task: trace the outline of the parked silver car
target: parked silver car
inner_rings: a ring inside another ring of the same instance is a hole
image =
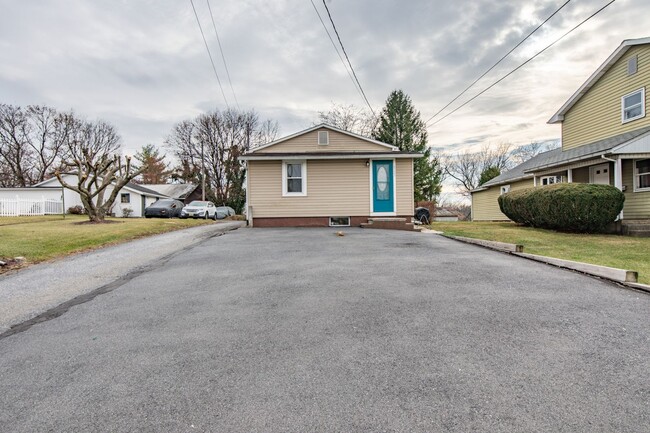
[[[217,214],[217,219],[221,219],[225,218],[229,216],[233,216],[236,214],[235,213],[234,209],[228,206],[221,206],[216,208]]]
[[[214,203],[207,201],[198,201],[194,200],[182,209],[180,217],[183,218],[201,218],[206,219],[210,218],[215,220],[218,218],[217,213],[217,209]]]

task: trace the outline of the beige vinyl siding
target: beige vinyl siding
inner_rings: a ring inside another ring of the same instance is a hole
[[[401,216],[412,215],[414,214],[413,165],[413,159],[395,159],[396,170],[395,177],[396,209],[397,214]]]
[[[622,160],[622,167],[623,175],[622,177],[623,183],[626,187],[624,209],[623,208],[624,219],[643,219],[650,218],[650,191],[638,192],[634,192],[633,165],[633,160]]]
[[[643,127],[650,126],[650,116],[648,102],[650,95],[650,45],[631,47],[605,74],[565,115],[562,125],[562,147],[566,150]],[[646,86],[646,117],[623,124],[621,118],[621,97]],[[628,77],[627,70],[627,61],[634,56],[638,56],[638,72]]]
[[[498,202],[498,198],[500,194],[501,185],[491,187],[486,190],[472,193],[472,217],[474,221],[507,221],[508,219],[500,210]],[[527,188],[532,188],[534,185],[534,180],[531,178],[510,183],[511,188],[510,191],[514,191]]]
[[[312,217],[335,216],[363,216],[370,215],[370,170],[366,165],[366,159],[349,159],[344,160],[307,160],[307,196],[282,197],[282,161],[248,161],[249,206],[253,207],[253,217]],[[413,215],[412,159],[401,160],[396,160],[395,185],[397,215]]]
[[[384,152],[391,151],[391,148],[323,128],[296,137],[258,151],[260,153],[323,152],[342,152],[359,151]],[[328,131],[329,135],[329,145],[318,145],[318,131]]]

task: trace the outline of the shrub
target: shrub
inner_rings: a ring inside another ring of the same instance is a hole
[[[129,208],[122,208],[122,217],[124,218],[128,218],[132,215],[133,211],[133,209]]]
[[[608,185],[565,183],[514,191],[500,196],[498,200],[501,211],[514,222],[534,227],[575,232],[596,232],[603,231],[608,224],[614,221],[623,208],[625,197],[623,193],[615,187]]]
[[[81,205],[77,205],[75,206],[69,207],[68,210],[67,210],[69,214],[79,215],[84,214],[84,209]]]

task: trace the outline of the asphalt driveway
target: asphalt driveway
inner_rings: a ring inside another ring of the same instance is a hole
[[[0,340],[0,431],[284,432],[650,432],[650,296],[578,274],[436,236],[417,233],[347,229],[344,238],[327,229],[241,229],[207,241],[115,286],[113,290],[69,309],[65,314]]]

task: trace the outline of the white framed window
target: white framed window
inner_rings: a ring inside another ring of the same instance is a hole
[[[350,226],[350,217],[330,217],[329,220],[329,226],[332,227],[346,227]]]
[[[510,185],[504,185],[500,187],[500,194],[502,195],[507,193],[510,192]]]
[[[283,161],[282,168],[282,178],[283,196],[307,196],[307,166],[306,161],[302,160],[299,161],[293,160]]]
[[[318,145],[328,145],[329,143],[329,136],[328,131],[319,131],[318,134]]]
[[[122,204],[126,204],[130,203],[130,193],[121,193],[121,202]]]
[[[555,184],[558,183],[562,183],[563,181],[563,176],[545,176],[540,178],[542,186]]]
[[[650,159],[644,159],[640,160],[634,160],[634,191],[650,191]]]
[[[621,99],[622,123],[626,123],[638,119],[645,117],[645,87],[623,96]]]

